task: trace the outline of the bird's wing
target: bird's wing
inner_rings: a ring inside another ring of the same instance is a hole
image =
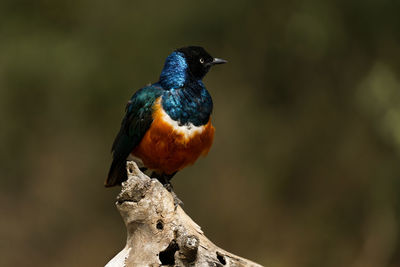
[[[127,176],[125,167],[127,158],[131,152],[140,142],[144,135],[150,127],[153,120],[152,115],[152,111],[153,105],[157,98],[161,96],[162,90],[159,86],[151,85],[141,89],[134,94],[126,107],[126,114],[121,124],[121,128],[115,139],[112,147],[113,159],[105,185],[106,187],[110,187],[119,184],[127,179]]]

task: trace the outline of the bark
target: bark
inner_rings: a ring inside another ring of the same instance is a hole
[[[230,253],[214,245],[204,234],[201,229],[183,210],[180,206],[175,206],[171,193],[156,179],[151,179],[140,171],[135,163],[131,161],[127,163],[128,180],[123,183],[121,191],[117,198],[116,205],[125,223],[127,230],[127,240],[125,248],[107,263],[106,267],[155,266],[261,266],[253,262]]]

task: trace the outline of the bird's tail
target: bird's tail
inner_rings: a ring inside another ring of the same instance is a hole
[[[106,188],[107,187],[111,187],[116,185],[120,185],[123,181],[127,180],[126,165],[126,160],[116,160],[114,159],[112,163],[109,171],[108,176],[104,184]]]

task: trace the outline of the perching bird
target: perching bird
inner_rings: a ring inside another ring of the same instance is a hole
[[[211,115],[213,108],[212,98],[203,84],[202,80],[211,67],[216,64],[226,63],[226,60],[211,57],[202,47],[194,46],[179,48],[173,52],[167,57],[158,82],[147,86],[137,91],[131,98],[126,107],[126,113],[121,125],[121,129],[115,139],[112,147],[113,159],[105,185],[109,187],[120,184],[127,179],[126,160],[134,160],[140,169],[152,177],[156,177],[164,184],[169,184],[169,181],[176,172],[195,162],[199,156],[207,154],[212,144],[214,135],[214,128],[211,123]]]

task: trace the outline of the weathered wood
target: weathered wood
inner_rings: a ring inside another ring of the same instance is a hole
[[[173,197],[157,179],[151,179],[140,171],[135,163],[131,161],[127,163],[128,180],[123,183],[121,192],[118,196],[116,205],[125,223],[127,230],[127,240],[125,248],[112,259],[105,267],[157,266],[261,266],[255,263],[232,254],[214,245],[204,234],[201,229],[183,210],[180,206],[175,207]]]

